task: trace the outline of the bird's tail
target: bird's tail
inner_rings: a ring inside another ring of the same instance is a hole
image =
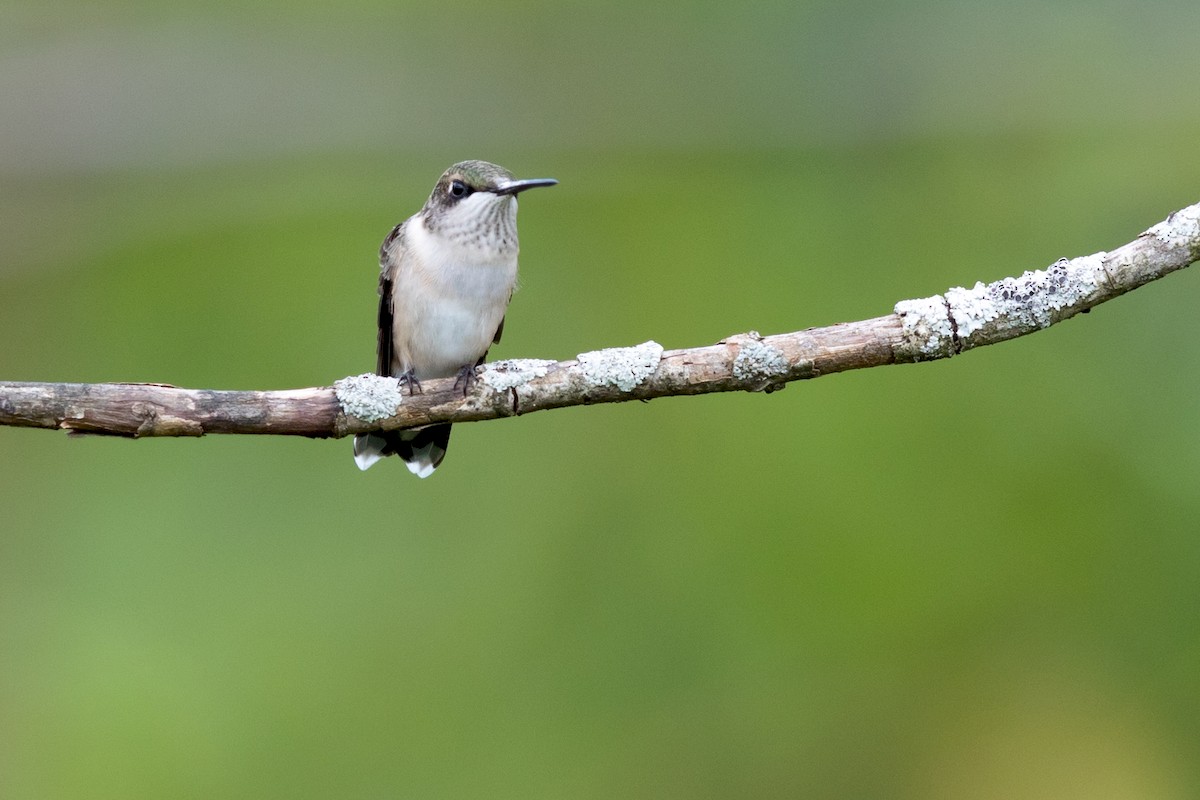
[[[356,463],[361,470],[366,470],[382,457],[395,454],[401,458],[411,472],[421,478],[428,477],[440,465],[446,454],[452,425],[448,424],[438,424],[414,430],[366,433],[354,436],[354,455]]]

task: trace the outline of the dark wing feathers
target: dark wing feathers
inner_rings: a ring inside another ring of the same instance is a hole
[[[377,374],[384,376],[391,376],[394,350],[393,345],[393,323],[394,319],[393,300],[394,244],[403,237],[404,222],[395,226],[381,244],[380,253],[380,270],[377,346]]]
[[[377,374],[384,376],[390,376],[393,362],[393,333],[392,282],[385,271],[381,276],[379,289],[380,297],[378,316],[377,353]]]
[[[506,316],[501,319],[492,341],[493,344],[497,344],[500,342],[504,329]],[[512,293],[510,293],[509,302],[511,302]]]

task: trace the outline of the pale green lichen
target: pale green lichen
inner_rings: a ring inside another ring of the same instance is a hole
[[[1200,252],[1200,204],[1196,204],[1173,213],[1165,220],[1151,227],[1146,233],[1155,237],[1166,245],[1174,247],[1181,246],[1191,248],[1193,252]]]
[[[523,385],[536,378],[544,377],[557,362],[549,360],[533,359],[505,359],[487,364],[481,376],[481,381],[495,391],[506,391]]]
[[[627,392],[639,385],[657,369],[662,357],[663,347],[654,341],[649,341],[633,347],[613,348],[579,354],[577,357],[579,369],[587,382],[595,386],[612,386]]]
[[[784,354],[777,348],[762,341],[753,331],[750,336],[739,342],[738,352],[734,360],[732,371],[737,380],[745,382],[762,382],[785,375],[789,372],[790,366]]]
[[[1027,271],[1018,277],[1008,277],[990,284],[977,283],[972,289],[952,288],[945,295],[963,347],[971,347],[971,337],[991,322],[1001,320],[1004,328],[1038,329],[1047,327],[1060,319],[1059,312],[1077,305],[1097,291],[1103,270],[1104,252],[1069,260],[1064,258],[1044,270]]]
[[[989,284],[978,282],[970,289],[959,287],[951,288],[942,296],[903,301],[894,307],[903,324],[903,341],[908,354],[917,360],[948,355],[995,340],[997,331],[1029,331],[1047,327],[1063,318],[1063,310],[1077,310],[1100,289],[1105,272],[1104,263],[1107,253],[1102,252],[1073,259],[1061,259],[1044,270],[1028,271],[1017,277],[1007,277]]]
[[[914,360],[951,354],[954,329],[947,312],[946,301],[940,294],[932,297],[901,301],[895,305],[894,312],[901,317],[902,326],[903,346],[908,356]]]
[[[366,422],[376,422],[394,416],[403,396],[397,379],[367,373],[341,379],[334,383],[335,393],[344,414],[358,418]]]

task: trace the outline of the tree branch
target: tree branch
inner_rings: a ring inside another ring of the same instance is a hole
[[[1119,249],[1057,262],[1048,268],[927,298],[901,301],[888,316],[763,337],[754,332],[732,336],[711,346],[665,351],[657,343],[585,353],[570,361],[506,360],[485,365],[472,393],[464,399],[452,389],[453,379],[423,381],[424,394],[402,397],[396,380],[372,375],[344,378],[333,386],[283,391],[192,390],[157,384],[77,384],[0,382],[0,424],[130,436],[199,436],[208,433],[263,434],[339,437],[372,430],[406,428],[441,422],[478,421],[561,407],[735,390],[772,391],[790,382],[854,369],[943,358],[1038,331],[1200,260],[1200,203],[1176,212]]]

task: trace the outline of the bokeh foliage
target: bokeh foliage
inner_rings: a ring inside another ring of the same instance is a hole
[[[345,442],[239,437],[135,442],[0,429],[0,796],[10,798],[249,797],[1187,797],[1200,788],[1200,512],[1196,276],[1186,270],[1052,330],[944,362],[825,377],[770,396],[728,395],[573,409],[457,428],[445,467],[423,483],[392,462],[359,474]],[[458,158],[485,158],[562,185],[522,197],[522,280],[497,357],[557,357],[654,338],[668,348],[704,344],[749,328],[772,333],[888,313],[894,302],[1120,245],[1174,209],[1200,200],[1193,36],[1200,14],[1193,2],[1061,4],[883,3],[418,5],[9,3],[0,43],[0,377],[13,380],[162,381],[197,388],[282,388],[325,384],[373,366],[375,248],[390,226],[419,207],[439,171]]]

